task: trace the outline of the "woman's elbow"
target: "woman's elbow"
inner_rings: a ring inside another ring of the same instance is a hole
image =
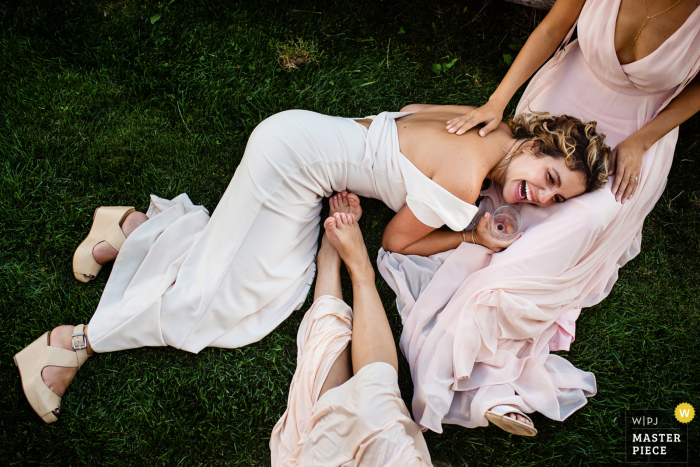
[[[381,247],[386,251],[389,252],[399,252],[396,247],[397,247],[396,243],[391,235],[387,235],[385,231],[382,237]]]
[[[382,245],[381,243],[382,248],[386,251],[395,253],[404,254],[404,250],[406,246],[401,244],[395,237],[384,235],[382,239]]]
[[[386,251],[392,251],[392,247],[391,242],[387,237],[385,234],[382,238],[381,247]]]

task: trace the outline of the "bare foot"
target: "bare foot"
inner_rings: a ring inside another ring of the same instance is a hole
[[[53,366],[45,366],[42,371],[42,379],[48,388],[61,398],[64,394],[78,370],[77,368],[72,368]],[[59,326],[53,329],[50,335],[49,345],[67,350],[74,351],[72,344],[72,334],[75,326],[67,325]],[[53,414],[59,415],[60,411],[56,409]],[[88,349],[88,354],[92,353],[91,349]]]
[[[374,271],[370,262],[362,234],[356,221],[353,214],[339,213],[335,213],[334,217],[330,217],[323,223],[326,231],[326,236],[331,244],[335,247],[351,275],[354,282],[358,280],[368,280],[374,283]]]
[[[97,244],[93,249],[93,257],[98,264],[103,264],[115,260],[119,252],[108,243],[104,241]],[[145,222],[148,218],[144,213],[138,212],[133,212],[126,217],[120,226],[126,238],[138,227]],[[85,274],[85,277],[91,278],[93,276]]]
[[[334,214],[339,212],[349,214],[353,214],[356,222],[359,222],[362,213],[362,209],[360,206],[360,201],[356,194],[343,191],[330,198],[329,202],[330,208],[329,216],[333,216]]]

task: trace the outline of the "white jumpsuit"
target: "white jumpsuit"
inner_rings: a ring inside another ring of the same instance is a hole
[[[196,353],[206,347],[236,348],[262,339],[304,303],[315,273],[314,261],[320,225],[321,200],[334,192],[348,190],[361,196],[380,199],[396,212],[407,204],[419,220],[435,228],[446,224],[454,230],[461,230],[469,224],[478,208],[457,198],[423,174],[400,153],[395,119],[408,113],[382,113],[374,118],[369,130],[351,119],[327,116],[303,110],[291,110],[274,115],[262,122],[251,134],[244,156],[219,204],[210,219],[206,208],[194,205],[185,194],[168,201],[152,195],[147,221],[129,236],[118,256],[98,307],[89,325],[91,345],[96,352],[108,352],[148,346],[170,346]]]

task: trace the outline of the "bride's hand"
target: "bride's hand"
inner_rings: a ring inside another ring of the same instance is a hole
[[[641,170],[642,161],[642,157],[645,151],[643,143],[637,141],[634,136],[630,136],[615,147],[611,153],[610,170],[610,175],[615,174],[615,179],[612,185],[612,193],[616,196],[616,200],[620,201],[624,204],[636,191],[639,184],[639,178]]]
[[[484,137],[490,132],[496,129],[502,120],[503,114],[505,107],[493,101],[489,101],[484,106],[474,109],[468,113],[461,117],[448,121],[446,129],[449,133],[453,133],[457,135],[461,135],[478,125],[484,123],[485,125],[479,132],[480,136]]]
[[[488,219],[491,215],[490,213],[486,213],[480,220],[477,225],[474,235],[475,244],[476,243],[488,248],[497,253],[501,251],[509,246],[523,235],[522,232],[512,239],[506,241],[498,239],[492,235],[488,228]]]

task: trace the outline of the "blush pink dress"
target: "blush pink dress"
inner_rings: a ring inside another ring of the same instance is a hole
[[[319,397],[320,392],[334,362],[351,341],[353,313],[351,308],[339,298],[326,295],[319,297],[305,315],[297,333],[297,367],[290,386],[287,409],[273,429],[269,442],[272,467],[322,466],[363,467],[432,467],[428,449],[420,429],[413,421],[401,397],[396,369],[385,362],[375,362],[363,367],[345,383],[328,391]]]
[[[549,350],[567,350],[575,332],[575,321],[582,308],[597,304],[608,295],[618,276],[618,269],[640,252],[643,221],[663,193],[679,132],[675,128],[644,153],[638,191],[625,205],[616,202],[609,186],[545,209],[528,205],[521,206],[526,234],[504,252],[492,255],[484,248],[465,243],[448,255],[438,255],[433,261],[380,252],[379,270],[396,291],[404,325],[400,346],[410,364],[414,383],[413,415],[420,426],[440,433],[442,422],[472,427],[488,425],[483,412],[497,404],[513,404],[528,412],[538,411],[552,419],[562,421],[586,403],[586,398],[595,394],[596,384],[593,374],[579,370]],[[700,7],[652,54],[636,62],[621,66],[615,52],[614,35],[620,0],[588,0],[578,19],[578,38],[561,50],[534,76],[518,106],[517,112],[542,111],[598,121],[598,129],[607,136],[607,142],[612,148],[648,123],[697,75],[700,67]],[[428,284],[420,273],[432,269],[435,275]]]

